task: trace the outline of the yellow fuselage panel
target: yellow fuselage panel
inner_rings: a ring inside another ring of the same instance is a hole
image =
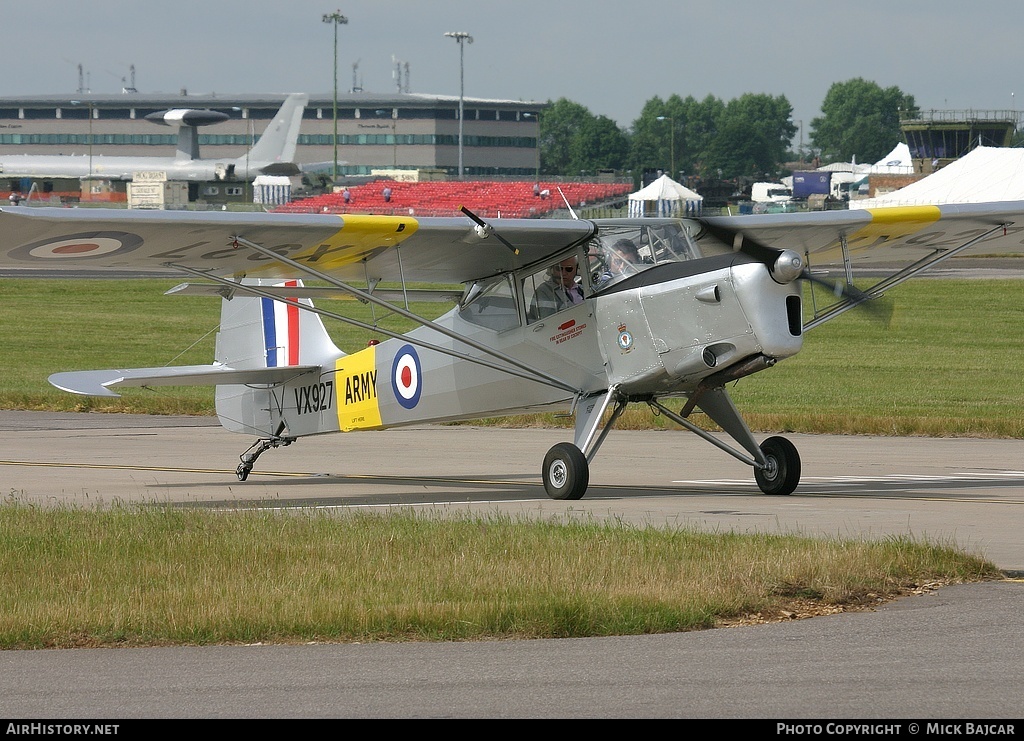
[[[346,431],[380,428],[382,424],[377,389],[376,349],[373,345],[361,351],[336,360],[335,372],[339,430]]]

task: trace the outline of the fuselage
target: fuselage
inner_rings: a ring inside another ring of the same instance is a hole
[[[747,367],[763,368],[798,352],[802,346],[800,283],[778,284],[764,265],[737,253],[655,266],[538,322],[526,323],[524,305],[509,293],[491,290],[464,302],[435,321],[439,325],[561,383],[557,385],[500,370],[513,365],[426,326],[347,355],[340,353],[324,360],[319,377],[307,374],[272,392],[272,401],[242,403],[238,408],[278,410],[290,436],[498,416],[541,411],[569,411],[576,400],[615,387],[622,396],[635,400],[691,394],[706,378],[731,373],[745,376]],[[268,417],[248,431],[281,425]],[[455,357],[443,351],[465,354],[466,358]],[[247,398],[254,390],[238,390]]]
[[[0,177],[11,178],[37,178],[50,177],[130,181],[136,172],[165,172],[169,180],[187,181],[250,180],[261,174],[266,162],[246,162],[244,158],[192,160],[156,157],[136,157],[86,154],[82,155],[11,155],[0,158]]]

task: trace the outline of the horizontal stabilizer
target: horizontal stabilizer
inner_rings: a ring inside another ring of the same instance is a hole
[[[119,397],[110,388],[116,386],[180,386],[241,384],[246,385],[264,385],[281,383],[301,375],[321,371],[320,366],[287,366],[267,368],[237,369],[221,364],[205,365],[61,372],[51,375],[48,380],[53,386],[70,393],[90,396]]]
[[[282,299],[290,298],[329,299],[353,300],[359,298],[353,294],[339,288],[307,286],[292,287],[259,285],[258,292],[248,290],[245,284],[229,287],[218,284],[182,283],[166,291],[164,295],[218,296],[230,299],[237,295],[261,296],[266,294]],[[462,297],[462,289],[405,289],[376,289],[371,292],[374,296],[390,302],[403,301],[406,296],[410,301],[423,302],[456,302]]]

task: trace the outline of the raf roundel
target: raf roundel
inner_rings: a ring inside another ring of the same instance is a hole
[[[10,254],[14,257],[25,260],[72,260],[94,258],[132,251],[142,244],[142,238],[132,233],[110,231],[102,231],[66,235],[62,237],[45,239],[22,246]]]
[[[396,354],[392,369],[392,387],[396,398],[400,405],[407,409],[413,409],[418,404],[421,393],[421,364],[414,347],[407,344],[400,349]]]

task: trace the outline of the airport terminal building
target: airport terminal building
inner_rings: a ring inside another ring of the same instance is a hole
[[[151,94],[147,93],[38,95],[0,98],[0,155],[106,155],[173,156],[178,130],[145,120],[145,115],[167,109],[211,109],[228,115],[229,119],[198,131],[201,158],[241,157],[278,111],[287,94],[189,94],[184,89],[177,94]],[[336,115],[334,93],[310,94],[297,145],[296,160],[301,167],[333,175],[336,154],[338,176],[368,176],[375,170],[439,171],[457,177],[459,165],[460,97],[406,93],[378,94],[363,92],[337,93]],[[463,171],[467,178],[505,177],[527,179],[539,176],[539,113],[546,103],[465,97],[462,101]]]

